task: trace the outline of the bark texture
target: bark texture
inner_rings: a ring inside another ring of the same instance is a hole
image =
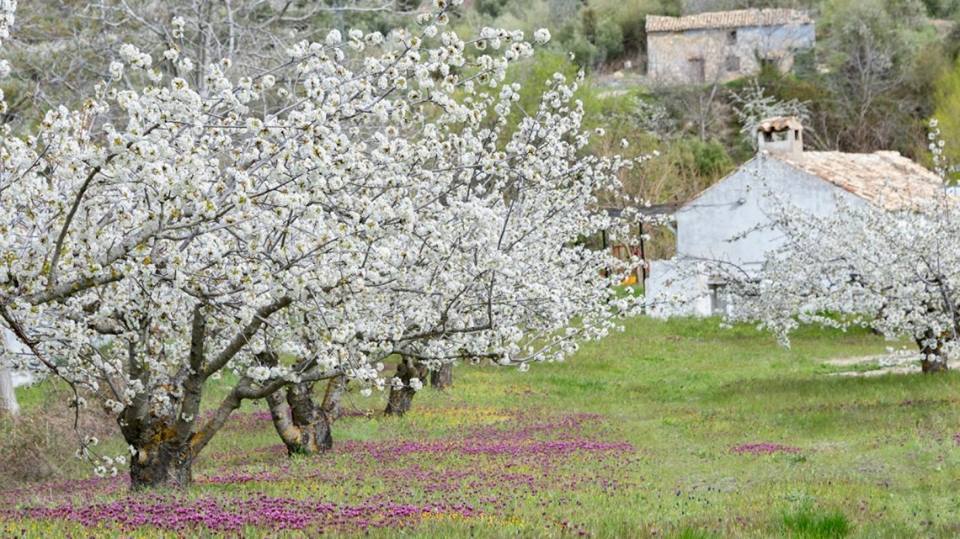
[[[201,423],[194,420],[198,416],[202,382],[199,376],[190,378],[185,385],[183,401],[180,406],[181,414],[175,419],[157,417],[150,412],[145,397],[139,398],[124,410],[119,419],[120,427],[126,442],[137,451],[131,458],[130,474],[132,490],[138,490],[157,487],[186,488],[192,483],[192,465],[195,459],[215,435],[226,423],[233,411],[237,409],[245,398],[262,398],[266,395],[258,394],[250,380],[244,379],[224,398],[212,415]]]
[[[195,459],[227,422],[231,414],[246,400],[264,399],[288,385],[283,379],[260,383],[243,376],[214,410],[201,421],[200,410],[204,384],[209,377],[221,371],[255,336],[270,315],[290,305],[293,300],[288,297],[281,297],[257,309],[253,320],[241,329],[219,353],[208,357],[206,352],[207,308],[201,301],[194,305],[191,326],[191,339],[188,362],[173,374],[166,395],[169,401],[160,412],[150,401],[150,392],[140,391],[119,415],[118,422],[125,440],[135,451],[131,458],[131,485],[134,490],[165,486],[183,488],[192,483],[192,465]],[[151,383],[151,373],[144,369],[139,353],[140,342],[132,339],[127,342],[127,373],[147,386]],[[265,351],[256,355],[260,364],[268,366],[278,365],[277,353]],[[149,324],[149,318],[144,317],[138,322],[145,330]],[[317,376],[324,379],[338,372],[332,370],[329,376]]]
[[[257,395],[251,380],[243,378],[222,401],[212,415],[201,423],[195,419],[200,415],[200,405],[205,377],[198,369],[187,376],[183,384],[184,391],[179,403],[179,415],[175,418],[159,417],[152,412],[145,394],[141,394],[126,408],[118,419],[125,440],[136,452],[131,458],[130,474],[132,490],[139,490],[158,487],[186,488],[192,483],[192,464],[196,457],[223,426],[245,398],[263,398]]]
[[[185,444],[175,438],[168,438],[173,430],[162,424],[157,424],[150,429],[157,441],[143,444],[131,460],[130,471],[131,485],[134,490],[140,490],[158,487],[186,488],[192,483],[192,467],[194,454],[189,444]]]
[[[416,393],[410,386],[410,379],[417,378],[424,380],[428,374],[428,369],[420,363],[409,357],[403,357],[398,364],[395,376],[400,379],[403,384],[402,388],[391,387],[385,414],[390,415],[402,416],[409,411],[412,405],[412,401]]]
[[[341,397],[346,387],[345,377],[339,376],[329,380],[323,401],[318,405],[313,399],[314,383],[296,384],[288,387],[285,392],[277,392],[267,397],[274,426],[285,445],[289,455],[312,455],[324,452],[332,448],[333,444],[331,425],[339,415]]]
[[[431,387],[440,390],[445,390],[453,386],[453,365],[450,363],[445,363],[437,370],[430,372],[430,379]]]

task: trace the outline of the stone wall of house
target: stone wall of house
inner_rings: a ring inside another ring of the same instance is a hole
[[[653,32],[648,35],[648,73],[654,81],[666,84],[690,84],[724,82],[759,72],[761,59],[773,61],[784,71],[792,69],[795,51],[812,48],[815,42],[815,25],[811,24],[695,30],[680,32]]]

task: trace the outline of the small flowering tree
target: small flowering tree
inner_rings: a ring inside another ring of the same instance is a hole
[[[772,225],[783,233],[784,245],[770,253],[760,268],[741,268],[729,263],[707,262],[699,269],[722,277],[733,300],[727,321],[758,321],[761,327],[774,331],[787,344],[788,334],[802,323],[814,323],[837,328],[870,327],[890,339],[910,338],[919,349],[923,373],[946,371],[948,359],[956,357],[960,351],[960,212],[956,199],[944,191],[937,197],[914,201],[906,207],[892,211],[865,204],[839,203],[837,211],[829,217],[815,216],[778,201]]]
[[[594,206],[598,192],[617,188],[616,171],[628,162],[585,155],[588,136],[580,130],[582,107],[572,98],[576,85],[557,77],[544,91],[541,108],[506,136],[506,121],[519,87],[501,84],[507,66],[533,52],[521,33],[486,28],[471,41],[441,30],[448,20],[449,3],[439,0],[435,11],[421,15],[419,31],[329,33],[322,43],[293,43],[280,64],[251,68],[234,79],[225,76],[229,61],[205,65],[202,88],[154,69],[152,56],[129,44],[110,68],[111,80],[97,86],[79,110],[50,110],[35,133],[15,137],[7,126],[0,142],[0,316],[46,371],[58,375],[114,413],[130,449],[133,488],[190,484],[192,463],[243,400],[270,397],[280,433],[291,450],[319,447],[316,414],[284,411],[311,383],[344,377],[369,390],[399,383],[382,374],[384,358],[396,353],[434,367],[462,358],[484,359],[506,366],[564,359],[584,339],[599,338],[615,327],[615,317],[633,312],[633,301],[615,296],[611,285],[623,277],[600,271],[616,265],[608,253],[590,251],[574,243],[578,237],[618,227]],[[239,377],[210,415],[200,417],[205,384],[230,369]],[[163,53],[181,72],[195,69],[183,56]],[[116,472],[115,458],[100,457],[101,472]],[[80,455],[93,457],[92,440],[84,440]],[[398,382],[415,389],[419,380],[401,378]],[[550,36],[539,30],[534,38],[544,43]],[[85,405],[78,390],[73,405]]]

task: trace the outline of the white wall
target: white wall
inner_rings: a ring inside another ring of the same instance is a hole
[[[782,233],[768,226],[775,210],[768,194],[772,191],[779,198],[789,204],[814,215],[829,215],[836,211],[838,197],[855,206],[866,202],[824,180],[797,169],[775,158],[761,155],[746,163],[742,167],[707,190],[676,213],[677,241],[677,257],[670,261],[661,261],[653,264],[646,288],[648,298],[654,301],[663,301],[678,294],[684,294],[695,299],[686,304],[652,309],[652,314],[661,316],[680,315],[712,315],[707,275],[678,279],[684,259],[701,259],[734,263],[748,270],[759,268],[766,253],[781,246],[783,242]]]
[[[16,354],[30,354],[29,349],[17,340],[16,336],[8,329],[4,327],[0,327],[0,332],[2,332],[2,340],[0,340],[0,345],[6,350],[11,351]],[[30,372],[15,370],[10,371],[12,382],[14,387],[31,384],[35,381],[35,377]],[[0,368],[5,368],[6,366],[0,363]]]
[[[761,155],[746,163],[742,167],[707,190],[679,210],[676,215],[678,257],[706,258],[748,265],[761,263],[765,253],[782,245],[782,233],[770,228],[755,230],[758,226],[769,224],[776,210],[767,193],[771,193],[793,206],[814,215],[831,215],[836,209],[838,196],[854,204],[866,204],[863,200],[824,180],[797,169],[773,157]],[[744,234],[742,238],[735,241],[731,239]]]
[[[649,261],[649,273],[645,285],[645,296],[649,301],[647,315],[658,318],[667,318],[671,316],[710,316],[711,306],[708,290],[707,275],[691,275],[683,273],[681,264],[677,259]]]

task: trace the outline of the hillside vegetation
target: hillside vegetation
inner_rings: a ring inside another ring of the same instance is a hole
[[[588,0],[476,0],[460,9],[451,26],[462,34],[486,25],[522,29],[528,34],[546,25],[554,36],[549,50],[513,69],[515,79],[526,82],[524,100],[532,108],[544,80],[555,71],[587,71],[588,83],[579,96],[587,103],[589,122],[605,131],[595,150],[605,153],[621,152],[621,138],[632,142],[626,154],[659,154],[643,166],[625,174],[628,193],[656,203],[685,201],[753,155],[752,138],[743,134],[745,115],[780,111],[801,112],[807,127],[805,142],[810,149],[862,152],[894,150],[928,164],[926,121],[935,114],[941,119],[951,158],[960,157],[960,129],[955,112],[960,105],[957,61],[960,39],[952,20],[960,15],[960,2],[953,0]],[[644,77],[647,15],[677,15],[699,11],[748,7],[789,7],[809,10],[817,23],[817,47],[801,55],[793,73],[783,75],[771,68],[754,78],[703,87],[659,88]],[[75,97],[74,90],[105,74],[109,61],[123,41],[141,39],[147,30],[131,19],[122,26],[99,24],[96,10],[66,0],[37,0],[22,15],[11,46],[14,78],[3,83],[10,107],[7,116],[34,123],[48,106]],[[350,11],[321,11],[291,25],[307,39],[330,27],[386,29],[396,24],[414,26],[413,17],[400,12]],[[411,9],[417,2],[400,2],[398,8]]]

